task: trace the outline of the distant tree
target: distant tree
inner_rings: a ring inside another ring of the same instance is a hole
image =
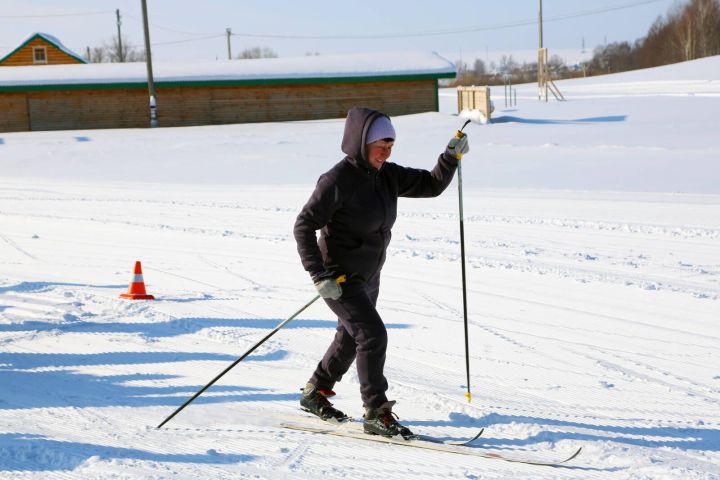
[[[704,11],[699,12],[701,29],[704,32],[699,53],[701,57],[717,55],[720,54],[720,1],[715,0],[713,1],[707,1],[703,2],[704,7]]]
[[[251,47],[243,50],[236,58],[241,59],[247,59],[270,58],[276,58],[279,56],[273,50],[267,47]]]
[[[537,62],[531,62],[529,63],[525,62],[523,64],[513,71],[513,77],[512,79],[514,83],[529,83],[537,81]],[[557,66],[557,71],[554,72],[559,79],[568,68],[563,64]],[[560,57],[555,56],[550,60],[556,59],[561,62]]]
[[[658,17],[650,28],[646,37],[636,42],[636,55],[638,63],[638,67],[643,68],[658,66],[663,64],[676,62],[681,60],[673,55],[671,43],[668,40],[671,34],[672,25],[662,17]]]
[[[122,42],[118,42],[118,37],[113,37],[110,47],[111,57],[113,62],[133,62],[144,61],[146,57],[144,49],[141,49],[130,42],[127,38],[123,38]]]
[[[568,68],[564,60],[560,56],[556,55],[552,55],[547,63],[548,68],[552,75],[558,78],[565,76],[568,70]]]
[[[592,60],[588,64],[588,69],[591,74],[599,74],[620,72],[635,69],[640,67],[638,60],[638,53],[636,48],[632,46],[627,42],[615,42],[604,46],[596,47]]]
[[[457,73],[457,77],[459,78],[467,76],[468,70],[468,68],[467,63],[461,60],[456,60],[455,65]]]
[[[519,67],[519,64],[513,59],[512,55],[506,56],[508,55],[503,55],[500,60],[499,72],[503,74],[509,74]]]
[[[480,77],[486,74],[486,67],[484,62],[480,59],[476,59],[474,63],[473,69],[473,73],[476,77]]]
[[[548,67],[554,79],[619,72],[640,68],[652,67],[720,54],[720,0],[678,0],[665,16],[659,16],[648,30],[647,35],[632,42],[622,41],[596,47],[590,60],[569,68],[562,59],[554,54],[548,61]],[[513,83],[527,83],[537,81],[537,63],[518,64],[511,56],[504,55],[497,64],[493,61],[486,66],[481,60],[475,59],[472,70],[462,61],[456,61],[457,77],[450,85],[502,85],[509,74]]]
[[[93,48],[88,47],[88,51],[86,55],[86,60],[91,63],[103,63],[108,61],[106,52],[103,47],[91,47]]]
[[[690,60],[720,53],[717,46],[718,30],[720,26],[720,3],[716,0],[691,0],[684,8],[676,10],[673,15],[672,21],[674,25],[672,39],[676,52],[682,60]]]
[[[92,63],[105,63],[109,62],[114,63],[145,61],[145,52],[137,47],[123,36],[122,43],[118,41],[118,37],[115,36],[109,41],[104,42],[100,45],[90,49],[90,57],[86,59]]]
[[[634,68],[644,68],[662,65],[720,54],[720,0],[690,0],[683,4],[678,3],[673,6],[665,18],[658,17],[649,30],[645,37],[636,41],[633,47]]]

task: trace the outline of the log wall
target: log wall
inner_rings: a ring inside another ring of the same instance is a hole
[[[243,86],[157,86],[157,100],[158,122],[161,127],[342,118],[352,106],[360,105],[381,110],[392,116],[432,111],[437,111],[437,87],[435,79],[385,81]],[[93,129],[98,128],[143,128],[149,126],[148,92],[143,88],[119,88],[85,89],[74,86],[66,89],[48,90],[33,88],[24,91],[0,92],[0,131]]]

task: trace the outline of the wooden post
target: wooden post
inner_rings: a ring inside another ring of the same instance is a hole
[[[538,68],[538,99],[542,101],[543,100],[547,102],[548,98],[547,93],[547,84],[546,86],[547,78],[547,48],[540,48],[538,51],[537,70]]]

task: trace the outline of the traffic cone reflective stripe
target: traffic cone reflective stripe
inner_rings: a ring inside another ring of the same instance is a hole
[[[140,261],[136,261],[134,269],[134,274],[127,293],[122,294],[118,297],[123,298],[136,300],[145,299],[154,299],[154,296],[147,294],[146,291],[142,272],[141,263]]]

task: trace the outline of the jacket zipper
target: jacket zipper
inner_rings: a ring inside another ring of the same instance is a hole
[[[376,272],[377,273],[381,267],[386,248],[384,231],[383,228],[387,221],[387,210],[385,202],[383,197],[379,191],[378,185],[379,181],[379,171],[376,171],[374,177],[374,189],[376,194],[379,198],[383,211],[383,220],[379,231],[381,238],[382,242],[382,246],[379,255],[377,263]]]

